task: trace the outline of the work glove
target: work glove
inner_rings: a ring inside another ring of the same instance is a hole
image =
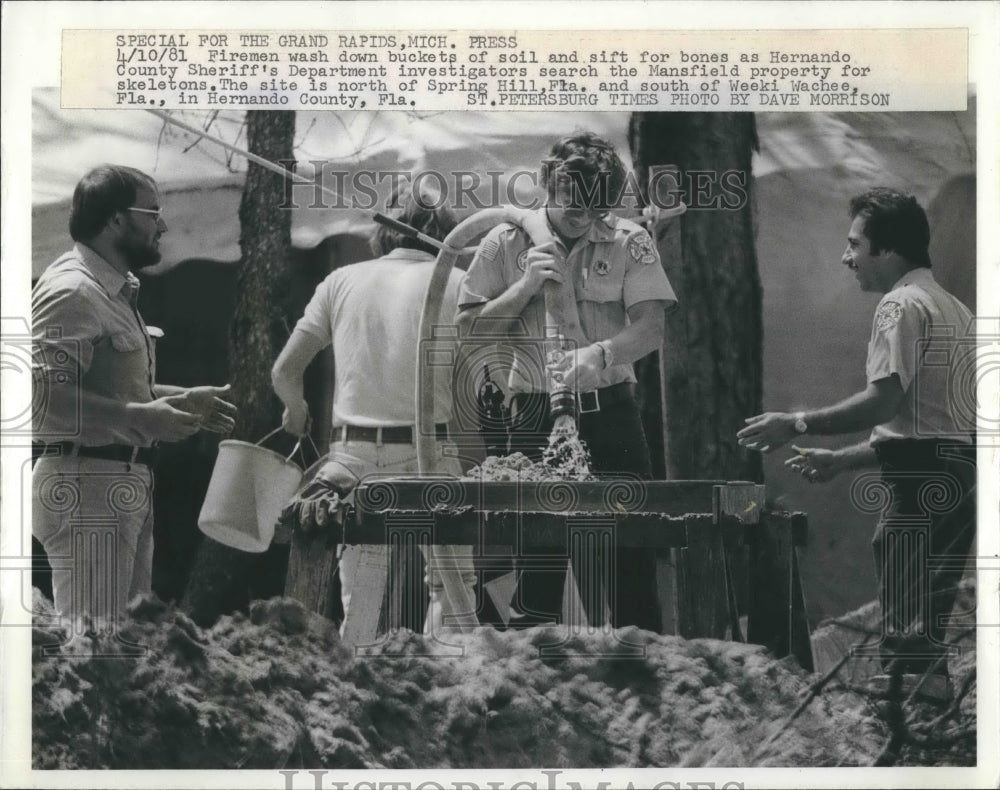
[[[345,454],[338,453],[316,463],[305,475],[304,482],[282,511],[278,522],[301,534],[307,535],[319,532],[330,524],[342,522],[345,500],[349,499],[355,487],[370,470],[370,463]]]

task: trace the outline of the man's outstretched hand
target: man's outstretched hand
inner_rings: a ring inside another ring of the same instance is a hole
[[[769,412],[749,417],[745,421],[748,425],[737,433],[738,442],[740,446],[766,453],[778,448],[785,444],[797,435],[794,425],[796,419],[794,414],[778,412]]]
[[[239,409],[225,398],[232,386],[228,384],[222,387],[210,386],[200,386],[186,389],[183,393],[167,396],[164,400],[177,409],[199,417],[201,429],[222,434],[230,433],[235,426],[235,418]]]
[[[821,483],[830,481],[846,468],[841,463],[840,455],[836,451],[820,448],[802,448],[792,445],[797,454],[784,462],[786,467],[799,474],[811,483]]]

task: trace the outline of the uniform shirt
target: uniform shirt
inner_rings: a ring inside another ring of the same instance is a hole
[[[597,221],[569,252],[553,229],[552,234],[573,278],[582,332],[588,341],[595,342],[614,337],[628,325],[627,309],[636,303],[649,300],[661,300],[676,305],[676,297],[663,269],[656,249],[648,233],[636,224],[609,214]],[[477,251],[460,290],[459,308],[484,304],[499,296],[524,275],[528,251],[533,245],[527,233],[511,223],[502,223],[487,234]],[[547,388],[542,340],[545,336],[545,312],[543,291],[539,291],[521,314],[522,324],[508,333],[514,351],[509,383],[513,392],[545,392]],[[636,380],[631,364],[620,364],[600,372],[598,388]]]
[[[66,413],[57,413],[48,407],[47,395],[54,387],[79,388],[122,403],[144,403],[155,399],[152,390],[155,373],[153,342],[136,308],[139,281],[131,272],[123,274],[85,244],[77,243],[72,250],[50,265],[40,277],[32,292],[32,325],[35,439],[47,442],[70,441],[90,447],[118,443],[148,447],[155,438],[119,424],[101,424],[92,416],[80,412],[76,400]]]
[[[378,259],[345,266],[331,273],[319,286],[296,326],[333,346],[335,377],[332,422],[333,427],[348,424],[370,428],[415,424],[414,401],[420,318],[435,259],[424,251],[399,248]],[[444,332],[421,353],[421,363],[442,364],[435,372],[435,423],[448,422],[451,414],[451,367],[441,362],[454,354],[455,332]],[[450,323],[454,315],[460,272],[452,271],[441,310],[442,322]]]
[[[891,420],[874,428],[871,435],[872,445],[891,439],[917,439],[950,438],[968,442],[975,426],[975,347],[971,313],[958,299],[946,291],[935,281],[929,268],[917,268],[906,273],[881,300],[875,313],[866,366],[867,379],[869,383],[897,374],[904,393],[903,404]]]

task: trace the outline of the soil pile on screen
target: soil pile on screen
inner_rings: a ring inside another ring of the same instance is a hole
[[[490,456],[480,465],[473,468],[465,475],[469,478],[486,482],[505,482],[510,481],[533,482],[560,481],[586,481],[596,479],[590,469],[590,455],[585,443],[581,440],[575,423],[570,420],[557,423],[549,437],[547,446],[543,451],[541,460],[533,461],[521,452],[515,452],[505,456]]]

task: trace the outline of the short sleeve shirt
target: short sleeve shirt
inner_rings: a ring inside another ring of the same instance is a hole
[[[447,285],[441,313],[442,324],[434,330],[435,339],[420,347],[419,326],[426,294],[435,263],[430,253],[408,249],[396,249],[381,258],[350,265],[335,270],[319,285],[296,327],[333,346],[335,372],[332,426],[388,427],[414,424],[418,351],[426,364],[434,364],[434,422],[448,422],[451,414],[451,368],[446,362],[453,359],[456,334],[452,323],[461,271],[453,271]]]
[[[867,381],[871,383],[896,375],[905,394],[901,407],[890,421],[874,428],[871,435],[872,445],[891,439],[953,438],[960,441],[969,441],[975,425],[975,351],[973,315],[959,300],[938,285],[929,268],[917,268],[905,274],[881,300],[874,316],[866,366]]]
[[[152,388],[155,377],[154,344],[150,332],[134,305],[139,282],[131,272],[123,274],[86,245],[78,243],[73,250],[50,265],[40,277],[32,292],[32,347],[35,394],[34,433],[37,440],[48,442],[69,441],[88,446],[122,443],[148,447],[154,438],[116,424],[101,424],[74,406],[66,414],[58,414],[47,408],[46,395],[54,387],[79,388],[122,403],[146,403],[154,398]]]
[[[554,232],[556,243],[566,257],[567,267],[573,278],[582,332],[589,342],[612,338],[628,325],[627,309],[640,302],[651,300],[665,301],[669,306],[676,304],[676,297],[663,269],[655,245],[646,230],[631,222],[609,214],[594,224],[568,253]],[[502,223],[489,232],[478,248],[459,292],[459,309],[487,303],[501,295],[525,274],[527,253],[534,244],[524,229],[509,223]],[[545,337],[544,296],[539,292],[521,314],[519,323],[506,339],[514,350],[509,385],[514,392],[544,392],[547,388],[541,342]],[[614,365],[601,373],[599,387],[636,380],[631,365]]]

